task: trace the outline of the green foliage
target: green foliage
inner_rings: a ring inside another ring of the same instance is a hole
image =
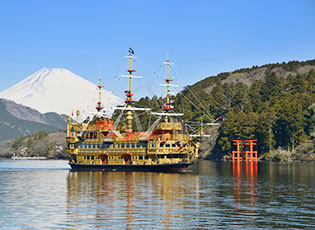
[[[315,72],[313,69],[304,74],[299,74],[295,71],[300,67],[307,65],[315,65],[315,60],[310,61],[302,62],[295,61],[279,64],[280,63],[266,65],[265,80],[257,80],[252,83],[250,87],[240,82],[236,84],[232,83],[225,83],[222,85],[221,81],[228,77],[229,73],[220,74],[215,77],[207,78],[190,87],[190,89],[197,97],[210,113],[213,117],[224,116],[224,120],[219,130],[219,135],[217,140],[215,149],[224,154],[229,154],[232,148],[231,143],[234,138],[258,138],[258,151],[261,154],[271,151],[276,148],[280,147],[284,149],[289,149],[300,144],[311,138],[311,135],[314,131],[315,115],[314,106],[311,106],[315,100],[314,88],[315,76]],[[202,113],[189,103],[185,98],[188,98],[193,104],[199,106],[199,102],[193,97],[188,88],[182,92],[185,96],[178,94],[175,100],[175,107],[185,114],[185,119],[189,120],[198,121],[197,117],[202,117]],[[279,67],[286,71],[295,72],[294,74],[290,74],[286,77],[276,75],[274,69]],[[260,67],[256,67],[234,71],[240,73],[249,72]],[[208,94],[204,89],[209,88],[212,83],[212,91]]]
[[[314,85],[315,71],[304,74],[298,74],[287,78],[279,77],[272,73],[266,75],[266,81],[257,81],[253,83],[248,92],[243,91],[246,103],[240,101],[240,104],[246,104],[244,108],[237,106],[237,104],[231,106],[231,110],[225,115],[225,120],[220,128],[220,133],[217,141],[219,150],[229,154],[231,147],[230,142],[232,138],[258,138],[258,149],[260,153],[268,152],[275,148],[281,147],[285,149],[289,149],[302,143],[309,139],[314,125],[314,110],[309,108],[315,100],[315,95],[313,90]]]
[[[26,144],[27,150],[28,154],[29,153],[33,150],[36,143],[37,142],[33,141],[31,137],[29,137]]]
[[[24,138],[22,137],[15,139],[15,141],[13,142],[11,147],[15,150],[16,150],[22,145]]]
[[[51,143],[51,142],[46,141],[45,144],[45,145],[47,149],[47,153],[48,153],[52,152],[56,144],[56,142],[55,141]]]
[[[248,73],[259,68],[265,68],[265,79],[255,81],[249,86],[241,82],[233,83],[222,83],[222,81],[227,79],[232,73],[221,73],[216,76],[206,78],[191,86],[186,86],[183,91],[179,93],[173,98],[174,102],[175,112],[184,113],[183,119],[190,121],[199,121],[202,117],[204,122],[212,122],[216,117],[223,116],[224,118],[220,127],[215,149],[222,155],[231,153],[232,146],[231,143],[234,138],[253,138],[258,139],[258,143],[257,147],[260,154],[271,152],[276,148],[289,149],[313,138],[315,129],[315,95],[314,91],[315,81],[315,71],[312,69],[304,74],[300,74],[296,71],[301,67],[310,65],[315,66],[315,60],[302,62],[294,61],[286,63],[268,64],[260,67],[256,66],[249,68],[234,71],[233,73]],[[146,97],[139,100],[136,104],[137,107],[143,107],[152,108],[153,111],[161,111],[163,103],[166,99],[154,97],[150,98]],[[154,122],[146,112],[138,115],[143,128],[146,129]],[[204,113],[206,109],[210,115],[211,119]],[[113,118],[118,117],[119,113],[115,113]],[[285,76],[279,76],[279,73],[285,73]]]
[[[41,131],[32,135],[30,136],[36,141],[40,140],[48,135],[48,133],[43,131]]]

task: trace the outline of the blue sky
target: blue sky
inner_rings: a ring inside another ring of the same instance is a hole
[[[197,1],[173,0],[147,1],[114,1],[32,0],[20,0],[0,1],[0,91],[8,88],[43,67],[63,67],[97,84],[98,73],[102,72],[105,88],[120,96],[127,86],[126,80],[113,77],[123,73],[124,61],[122,57],[126,55],[130,45],[134,49],[139,59],[136,67],[140,75],[144,75],[145,79],[135,82],[138,97],[153,93],[161,94],[162,90],[155,85],[163,78],[159,73],[160,63],[168,57],[176,63],[177,83],[183,86],[192,84],[208,76],[237,69],[270,63],[294,60],[307,60],[315,58],[315,1],[310,0],[246,1]]]

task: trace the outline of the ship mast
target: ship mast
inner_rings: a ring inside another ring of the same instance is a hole
[[[133,113],[131,109],[132,108],[132,104],[136,101],[134,100],[133,99],[132,86],[132,77],[133,79],[132,73],[136,71],[132,69],[132,54],[129,54],[129,70],[126,71],[129,72],[129,91],[126,91],[127,100],[125,102],[127,106],[127,128],[128,138],[131,138],[132,136],[132,129]]]
[[[133,131],[132,127],[133,117],[133,110],[147,110],[149,109],[135,108],[131,105],[133,105],[135,101],[133,98],[132,83],[132,79],[135,78],[143,78],[143,76],[133,76],[132,73],[137,71],[133,69],[132,68],[132,59],[134,59],[137,57],[133,57],[132,54],[128,54],[130,55],[125,57],[129,59],[129,70],[126,71],[129,72],[129,75],[119,75],[122,77],[128,77],[129,79],[129,90],[125,91],[126,98],[125,102],[126,104],[126,108],[116,108],[118,109],[127,110],[127,118],[126,116],[127,123],[127,127],[128,139],[131,139],[132,137]]]
[[[101,90],[104,86],[101,85],[101,74],[99,74],[99,85],[97,86],[99,90],[99,102],[98,100],[96,108],[99,113],[104,107],[102,106],[101,97]]]
[[[170,86],[174,86],[177,87],[174,85],[169,85],[170,81],[174,81],[173,80],[169,78],[169,66],[175,63],[170,63],[170,62],[168,59],[167,61],[162,64],[166,64],[167,68],[166,75],[166,80],[165,78],[166,83],[167,84],[162,86],[166,86],[167,92],[166,103],[164,105],[166,106],[162,109],[166,112],[170,112],[169,111],[173,110],[172,102],[170,100]],[[165,117],[165,123],[168,123],[169,117],[167,114]]]
[[[125,101],[126,107],[117,107],[114,109],[122,110],[126,110],[127,112],[127,118],[126,116],[127,124],[127,129],[128,139],[131,140],[133,136],[132,121],[133,123],[133,111],[149,111],[152,109],[148,108],[139,108],[133,107],[133,105],[135,102],[135,100],[133,98],[134,95],[132,89],[132,79],[135,78],[143,78],[143,76],[135,76],[131,74],[134,72],[136,72],[136,70],[132,69],[132,59],[134,59],[138,58],[131,55],[135,53],[133,51],[130,47],[129,52],[130,52],[129,56],[124,56],[129,59],[129,70],[126,71],[129,72],[129,75],[120,75],[120,77],[124,77],[129,78],[129,90],[125,91],[126,99]]]

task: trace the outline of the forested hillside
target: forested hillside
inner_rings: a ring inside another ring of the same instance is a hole
[[[260,155],[270,152],[272,150],[282,148],[282,149],[291,150],[302,143],[309,142],[314,138],[315,109],[314,105],[315,101],[314,86],[315,78],[315,60],[301,62],[295,61],[279,64],[270,64],[259,67],[255,66],[251,68],[237,70],[233,72],[223,73],[209,77],[191,86],[187,87],[173,98],[176,112],[185,112],[184,120],[199,122],[202,118],[204,122],[212,122],[205,114],[203,107],[208,111],[212,118],[223,116],[222,124],[218,130],[215,145],[209,149],[209,153],[213,159],[222,159],[222,156],[231,154],[232,143],[232,139],[237,138],[258,138],[258,150]],[[151,98],[146,97],[139,100],[138,105],[146,107],[149,106],[156,110],[161,109],[161,99],[155,97]],[[139,117],[143,126],[146,127],[150,119],[148,115],[143,115]]]

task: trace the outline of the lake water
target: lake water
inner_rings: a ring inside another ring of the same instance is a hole
[[[0,229],[153,229],[168,229],[251,228],[315,228],[315,163],[261,163],[257,164],[224,162],[217,163],[206,161],[196,162],[187,173],[116,172],[72,172],[65,161],[46,161],[0,160]]]

